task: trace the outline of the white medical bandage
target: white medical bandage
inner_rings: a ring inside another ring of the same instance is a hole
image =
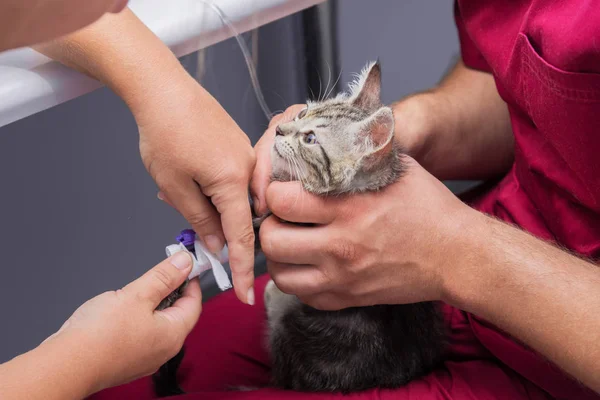
[[[217,259],[197,238],[194,242],[194,253],[190,252],[183,243],[172,244],[166,247],[166,253],[168,257],[179,252],[184,251],[189,253],[193,260],[193,266],[188,278],[190,280],[195,278],[205,271],[212,269],[215,280],[220,290],[223,291],[233,288],[227,273],[222,263],[227,262],[228,260],[228,249],[226,245]]]

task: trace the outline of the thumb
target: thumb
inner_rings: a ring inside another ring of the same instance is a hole
[[[271,150],[275,136],[275,127],[274,127],[267,130],[263,136],[255,146],[255,150],[257,162],[250,183],[250,192],[253,198],[255,213],[260,216],[266,214],[267,210],[266,199],[266,191],[271,179]]]
[[[157,265],[141,277],[127,285],[122,291],[129,293],[140,299],[147,302],[154,310],[162,300],[179,287],[187,279],[192,267],[192,260],[191,255],[186,252],[179,252]]]
[[[277,126],[282,123],[292,121],[302,109],[306,108],[306,105],[301,104],[297,104],[289,107],[281,114],[274,116],[270,122],[268,128],[255,147],[255,151],[257,160],[250,184],[250,191],[253,198],[255,212],[260,216],[266,214],[268,210],[266,202],[266,194],[267,188],[271,181],[271,149],[275,140]]]

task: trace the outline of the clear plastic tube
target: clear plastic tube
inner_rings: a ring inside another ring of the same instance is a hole
[[[218,16],[224,25],[228,27],[228,28],[234,36],[242,52],[249,73],[252,86],[259,104],[267,119],[270,120],[273,115],[266,102],[261,88],[251,53],[246,43],[222,10],[222,9],[210,0],[197,0],[200,2],[210,7]]]

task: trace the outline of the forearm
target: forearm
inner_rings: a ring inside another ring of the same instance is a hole
[[[194,80],[190,77],[169,48],[142,23],[131,10],[127,9],[116,15],[106,15],[97,22],[82,30],[54,41],[34,47],[40,52],[66,65],[101,81],[118,94],[128,105],[135,114],[145,108],[145,104],[149,102],[160,103],[163,98],[169,98],[169,94],[183,85],[195,84]]]
[[[445,300],[460,308],[480,316],[521,340],[594,390],[600,393],[600,348],[598,344],[600,328],[600,268],[512,227],[479,214],[473,222],[465,246],[460,246],[462,255],[456,265],[452,266],[451,278],[445,283],[449,289]]]
[[[407,144],[412,156],[439,179],[485,179],[505,173],[509,169],[513,159],[513,137],[507,107],[497,92],[493,77],[489,74],[467,68],[460,60],[454,68],[437,87],[429,91],[411,96],[393,105],[398,118],[417,121],[414,127],[405,126],[402,121],[397,121],[399,141],[406,140],[405,129],[417,129],[421,132],[410,136],[414,142]]]
[[[63,338],[72,340],[64,340],[60,336],[49,340],[30,352],[23,354],[4,364],[0,365],[0,398],[5,399],[42,400],[69,400],[82,399],[99,390],[93,357],[87,357],[88,349],[82,348],[80,343],[74,338]]]

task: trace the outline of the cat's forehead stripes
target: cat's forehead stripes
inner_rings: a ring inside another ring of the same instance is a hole
[[[328,119],[339,118],[345,118],[354,121],[360,121],[366,118],[368,115],[367,113],[346,103],[332,103],[330,104],[326,104],[314,107],[309,107],[304,118],[324,118]]]

